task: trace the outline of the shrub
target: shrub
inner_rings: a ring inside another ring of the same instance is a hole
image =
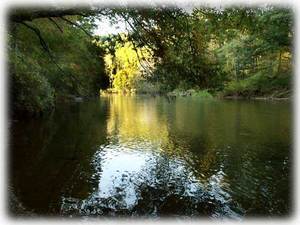
[[[213,98],[212,94],[210,94],[208,90],[192,89],[184,90],[180,89],[176,88],[178,89],[175,89],[171,92],[167,93],[170,95],[181,96],[190,96],[194,97],[209,98]]]
[[[204,98],[213,98],[213,95],[211,93],[210,94],[208,90],[201,90],[189,89],[191,90],[187,90],[191,93],[191,96],[199,97]]]
[[[276,90],[282,90],[289,89],[290,81],[290,75],[282,74],[280,74],[276,76],[269,76],[263,72],[259,72],[246,79],[238,81],[232,81],[226,84],[223,92],[224,96],[229,96],[231,95],[247,97],[252,96],[262,96],[271,94]]]
[[[47,79],[36,72],[33,72],[29,74],[21,74],[15,75],[13,81],[12,85],[14,86],[13,95],[13,103],[14,103],[13,107],[18,110],[26,111],[30,113],[35,113],[44,111],[53,107],[54,105],[54,89],[50,85]]]

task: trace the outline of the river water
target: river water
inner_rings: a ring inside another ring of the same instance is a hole
[[[13,122],[10,128],[9,169],[9,182],[16,196],[23,207],[34,215],[51,216],[67,216],[150,217],[193,217],[242,219],[246,217],[280,217],[290,215],[292,210],[292,120],[291,102],[279,101],[209,100],[193,97],[179,97],[175,98],[142,96],[115,96],[102,97],[98,100],[60,105],[51,115],[41,118]]]

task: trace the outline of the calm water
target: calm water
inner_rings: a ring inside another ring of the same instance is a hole
[[[37,215],[89,216],[131,216],[140,217],[183,216],[203,216],[211,218],[230,218],[239,219],[252,216],[285,216],[291,214],[292,197],[291,182],[292,126],[291,103],[287,102],[216,100],[205,100],[193,97],[170,99],[165,97],[127,96],[109,96],[98,100],[58,106],[55,112],[46,118],[12,122],[10,129],[10,185],[18,199],[27,210]]]

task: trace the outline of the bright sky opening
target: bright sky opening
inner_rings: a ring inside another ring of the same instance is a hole
[[[97,21],[97,25],[98,27],[99,28],[95,29],[94,34],[96,35],[103,36],[101,35],[116,34],[126,32],[127,32],[126,28],[126,24],[125,22],[121,20],[116,24],[111,24],[110,20],[107,18],[102,18],[102,20]]]

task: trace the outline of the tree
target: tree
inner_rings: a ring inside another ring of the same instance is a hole
[[[71,95],[88,96],[97,95],[100,88],[105,88],[108,84],[104,69],[104,60],[103,62],[104,51],[94,43],[90,36],[87,36],[83,29],[87,32],[91,34],[92,27],[88,20],[81,17],[75,16],[64,18],[57,18],[50,20],[47,18],[38,18],[29,23],[20,22],[14,23],[9,35],[9,63],[13,84],[12,82],[13,109],[20,110],[32,113],[41,112],[53,107],[56,100],[65,98]],[[80,28],[70,24],[79,24]]]

